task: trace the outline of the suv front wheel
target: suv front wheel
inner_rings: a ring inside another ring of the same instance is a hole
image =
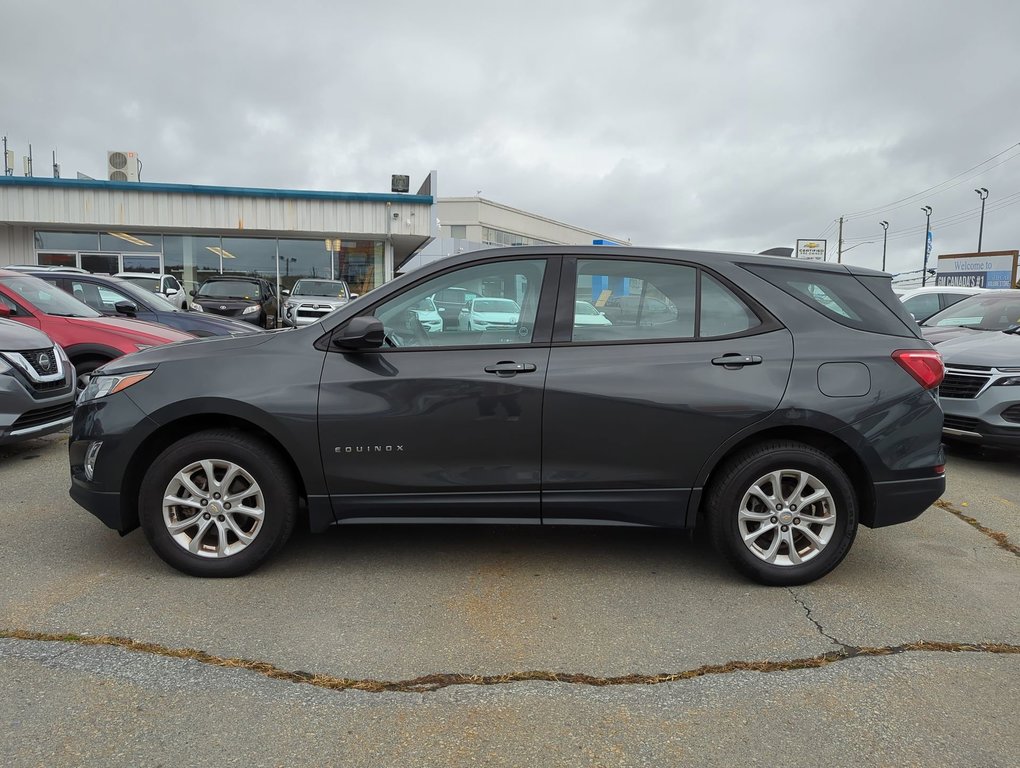
[[[709,533],[714,545],[735,567],[754,580],[767,585],[791,586],[816,580],[830,571],[845,557],[855,537],[858,524],[857,498],[848,476],[831,457],[816,448],[793,441],[775,441],[755,446],[735,456],[721,469],[708,494],[706,511]]]
[[[188,574],[206,577],[231,577],[248,573],[281,548],[292,532],[296,515],[297,493],[291,470],[270,445],[242,433],[228,430],[209,430],[181,439],[164,450],[152,464],[143,481],[139,496],[139,522],[151,546],[166,563]]]

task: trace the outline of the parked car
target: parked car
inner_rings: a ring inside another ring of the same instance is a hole
[[[95,310],[106,316],[131,318],[159,324],[200,337],[228,335],[240,335],[261,332],[261,328],[231,318],[182,310],[172,304],[159,293],[154,293],[127,280],[101,275],[81,275],[68,273],[52,272],[37,277],[62,289]]]
[[[189,310],[188,296],[183,286],[173,275],[156,273],[130,272],[120,272],[113,276],[132,283],[152,293],[162,296],[171,304],[183,310]]]
[[[518,322],[521,308],[515,300],[507,298],[474,298],[461,311],[459,319],[460,328],[473,331],[500,330],[516,329]]]
[[[92,371],[117,357],[171,342],[192,339],[192,335],[154,324],[135,320],[106,317],[59,289],[36,276],[0,270],[0,318],[7,318],[38,329],[63,348],[75,370],[78,389],[84,389],[90,379]]]
[[[75,380],[74,369],[62,348],[37,329],[8,320],[0,320],[0,445],[41,436],[60,430],[70,424],[75,395]]]
[[[818,579],[844,559],[860,524],[876,528],[915,519],[945,489],[942,416],[935,391],[944,374],[940,358],[891,291],[889,275],[857,267],[772,257],[634,248],[558,246],[512,248],[466,253],[416,269],[310,325],[282,334],[213,339],[149,350],[107,365],[77,401],[69,450],[72,499],[122,534],[140,526],[157,554],[180,571],[203,576],[237,576],[253,569],[284,546],[301,508],[314,532],[341,523],[494,522],[687,528],[702,523],[726,560],[763,584],[791,585]],[[455,329],[408,334],[400,326],[420,302],[459,285],[485,285],[490,293],[521,298],[515,327],[505,334]],[[681,311],[673,323],[589,328],[574,326],[576,287],[601,275],[666,296]],[[700,323],[695,307],[733,307],[730,323]],[[604,340],[579,340],[576,330],[607,333]]]
[[[918,322],[922,322],[938,312],[968,297],[984,291],[985,289],[980,288],[945,286],[935,286],[902,290],[898,289],[893,289],[907,310]]]
[[[420,323],[427,333],[434,333],[441,332],[444,326],[443,319],[433,299],[425,296],[411,311],[419,323]]]
[[[591,303],[583,300],[575,300],[575,317],[574,322],[575,326],[584,325],[604,326],[609,325],[613,325],[611,321]]]
[[[283,323],[288,326],[297,327],[317,322],[334,310],[348,303],[356,294],[352,295],[346,282],[341,280],[332,280],[309,278],[302,278],[296,282],[292,290],[283,292],[285,296],[282,315]]]
[[[988,446],[1020,448],[1020,324],[1001,332],[953,339],[940,344],[939,349],[945,361],[946,375],[939,389],[940,400],[945,415],[943,431],[947,438]]]
[[[932,316],[921,324],[922,335],[933,344],[939,344],[950,339],[962,336],[971,336],[990,331],[1001,331],[1020,322],[1020,290],[1012,289],[986,290],[985,292],[967,298]]]
[[[604,316],[610,320],[611,324],[632,325],[652,325],[674,322],[678,316],[677,308],[659,299],[652,297],[643,297],[639,295],[622,295],[612,297],[608,299],[603,310]]]
[[[14,265],[6,265],[1,268],[24,273],[34,273],[54,271],[72,272],[84,274],[89,274],[87,270],[69,266],[43,265],[35,265],[18,264]]]
[[[266,328],[278,328],[278,302],[275,291],[275,286],[268,280],[256,277],[221,275],[207,278],[197,290],[192,292],[192,310],[234,318]]]
[[[469,302],[479,295],[475,292],[456,286],[451,286],[442,289],[431,297],[444,321],[444,329],[455,329],[459,328],[460,313]]]

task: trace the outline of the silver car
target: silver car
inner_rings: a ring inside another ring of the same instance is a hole
[[[0,444],[5,444],[58,431],[70,424],[74,402],[74,370],[63,350],[41,331],[16,322],[0,320]]]
[[[946,375],[939,388],[939,398],[944,414],[944,434],[950,438],[984,445],[1020,449],[1020,331],[1020,325],[1014,325],[1006,330],[953,339],[940,344],[938,348],[945,361]]]
[[[294,327],[304,326],[318,321],[331,312],[345,305],[358,295],[351,293],[346,281],[309,278],[304,278],[297,281],[291,291],[283,291],[285,299],[283,306],[282,316],[284,325]]]

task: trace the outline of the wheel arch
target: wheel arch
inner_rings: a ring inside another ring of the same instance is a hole
[[[280,440],[266,429],[243,417],[231,414],[196,413],[183,416],[161,425],[146,437],[134,451],[123,475],[120,494],[124,519],[132,529],[138,526],[138,498],[145,472],[160,453],[173,443],[194,433],[216,429],[226,429],[238,431],[263,441],[275,449],[290,471],[298,490],[299,498],[307,502],[308,496],[306,479],[300,471],[291,454]]]
[[[703,468],[696,488],[693,492],[688,509],[688,526],[692,527],[700,523],[704,510],[704,499],[720,469],[735,455],[755,445],[772,440],[790,440],[800,442],[815,448],[829,455],[847,474],[857,498],[860,518],[866,524],[875,505],[875,495],[871,476],[859,454],[848,443],[829,432],[810,427],[785,425],[773,426],[745,436],[734,443],[720,450]]]
[[[124,355],[124,352],[116,348],[100,344],[90,343],[81,343],[79,344],[73,344],[63,348],[65,352],[73,364],[75,360],[90,359],[102,359],[107,361],[115,359]]]

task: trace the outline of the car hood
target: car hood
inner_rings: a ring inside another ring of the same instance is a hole
[[[198,329],[206,329],[212,331],[218,331],[222,334],[242,335],[257,334],[264,332],[260,327],[237,319],[211,314],[207,314],[199,312],[182,311],[174,314],[176,317],[185,316],[190,327]]]
[[[260,299],[226,298],[206,297],[198,295],[192,298],[192,303],[197,303],[204,307],[208,307],[218,309],[222,307],[225,309],[234,309],[246,307],[262,303]]]
[[[964,337],[970,338],[976,335],[991,333],[990,331],[981,331],[969,328],[947,326],[943,327],[935,326],[930,327],[921,327],[921,331],[925,340],[935,345],[940,344],[946,341],[957,338]]]
[[[939,350],[947,366],[960,365],[1005,368],[1020,368],[1020,335],[1001,332],[977,332],[981,335],[974,337],[957,337],[940,345]]]
[[[192,339],[195,338],[190,334],[157,324],[139,320],[109,317],[87,318],[67,317],[62,319],[71,325],[87,330],[99,327],[106,332],[120,336],[133,343],[156,345]]]
[[[218,359],[238,351],[263,344],[281,333],[291,333],[291,331],[277,331],[251,334],[244,336],[219,336],[200,338],[189,337],[188,341],[178,344],[156,347],[115,359],[103,366],[103,373],[118,373],[154,367],[166,362],[202,358]]]
[[[30,326],[17,322],[0,319],[0,351],[18,352],[22,351],[43,349],[52,347],[53,343],[46,334]]]

